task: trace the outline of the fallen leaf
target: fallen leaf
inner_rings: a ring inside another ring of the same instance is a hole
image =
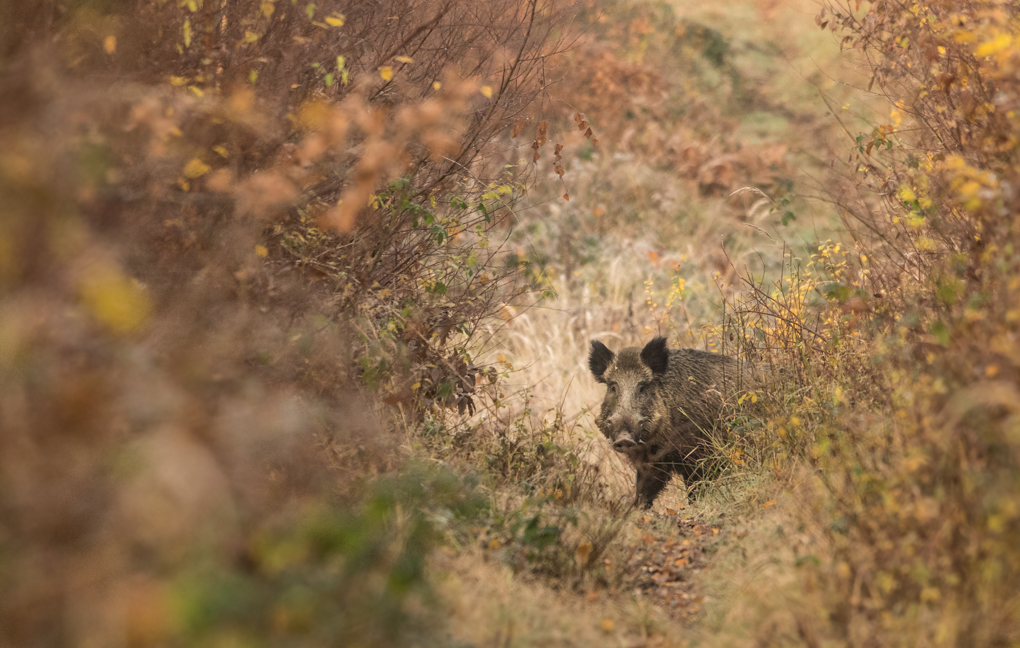
[[[200,177],[209,171],[211,167],[198,158],[194,158],[185,165],[183,172],[183,174],[186,178],[193,179]]]

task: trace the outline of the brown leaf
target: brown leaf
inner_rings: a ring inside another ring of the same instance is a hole
[[[563,150],[563,146],[564,145],[556,143],[554,149],[554,153],[558,154]]]
[[[592,139],[592,141],[593,147],[598,147],[599,145],[600,140],[596,138]]]
[[[524,120],[521,118],[519,118],[514,125],[511,130],[511,137],[515,138],[519,136],[523,129],[524,124]]]
[[[583,131],[589,127],[589,125],[587,121],[586,120],[582,120],[578,125],[579,126],[579,130]]]
[[[558,165],[556,165],[554,170],[556,174],[562,178],[565,172],[562,166]]]
[[[537,131],[537,136],[536,140],[540,147],[545,144],[547,140],[547,133],[549,124],[547,121],[543,121],[538,124]]]
[[[536,162],[540,159],[541,156],[537,148],[536,148],[533,155],[533,161]]]
[[[568,192],[563,195],[563,198],[567,201],[571,200],[570,199]]]
[[[591,128],[588,128],[584,134],[586,138],[587,138],[591,139],[593,135],[593,132]]]
[[[576,123],[581,123],[584,119],[584,118],[583,114],[579,112],[575,112],[574,119]]]

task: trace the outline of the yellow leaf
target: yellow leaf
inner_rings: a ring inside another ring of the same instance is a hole
[[[113,54],[116,50],[117,44],[117,40],[115,36],[111,35],[105,38],[103,43],[104,49],[107,54]]]
[[[984,57],[999,53],[1011,46],[1012,42],[1011,34],[1005,33],[999,35],[990,41],[984,43],[975,49],[975,56],[980,57]]]
[[[224,158],[228,158],[229,154],[226,148],[220,145],[217,145],[212,148],[212,150]]]
[[[493,94],[493,90],[491,86],[481,86],[480,90],[481,94],[487,98],[491,98]]]
[[[265,1],[261,3],[260,9],[262,14],[267,18],[271,18],[275,10],[275,7],[273,3],[268,1]]]
[[[388,66],[381,67],[379,72],[382,79],[386,81],[390,81],[393,76],[393,71],[392,67]]]
[[[432,86],[434,90],[438,90],[441,88],[442,84],[438,81],[434,81],[432,85]]]
[[[345,17],[341,14],[334,14],[325,18],[325,22],[330,26],[335,27],[342,27],[345,23]]]
[[[776,499],[772,499],[763,504],[763,509],[767,509],[771,506],[775,505],[776,503]]]
[[[395,59],[396,61],[408,64],[413,63],[413,59],[411,57],[405,56],[396,56]]]
[[[614,628],[614,622],[610,619],[604,619],[601,623],[601,629],[606,632],[611,632]]]
[[[250,31],[246,31],[244,39],[243,38],[242,43],[251,43],[257,41],[259,37],[259,35]]]
[[[256,254],[260,257],[268,257],[268,250],[265,246],[261,245],[256,245],[255,248]]]
[[[183,175],[187,178],[192,179],[200,177],[209,171],[211,167],[198,158],[195,158],[187,163],[183,171]]]
[[[925,587],[922,591],[920,596],[921,602],[937,602],[940,598],[940,590],[935,587]]]
[[[192,39],[192,30],[191,26],[190,19],[186,19],[183,25],[183,35],[184,43],[186,48],[190,46]]]
[[[137,281],[125,276],[113,265],[99,265],[88,272],[79,288],[79,292],[82,302],[94,318],[115,333],[124,334],[137,330],[145,324],[151,311],[150,299],[144,288]]]
[[[181,86],[187,84],[187,79],[183,77],[171,76],[170,79],[172,85],[177,86]]]

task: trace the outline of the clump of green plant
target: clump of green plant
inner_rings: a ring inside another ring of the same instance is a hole
[[[449,471],[406,468],[398,476],[388,476],[372,484],[359,501],[343,504],[318,501],[268,517],[247,533],[238,557],[244,568],[234,569],[200,554],[191,557],[165,587],[166,639],[197,645],[229,640],[244,643],[295,642],[299,645],[314,645],[340,638],[366,646],[415,645],[442,645],[441,602],[436,599],[427,576],[427,562],[433,549],[448,540],[447,534],[466,536],[469,524],[485,510],[486,500]]]

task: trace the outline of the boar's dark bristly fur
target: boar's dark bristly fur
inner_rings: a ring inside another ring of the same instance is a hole
[[[719,420],[724,400],[747,387],[747,375],[734,358],[693,349],[668,349],[666,337],[657,337],[643,348],[627,347],[615,354],[599,341],[591,341],[589,367],[596,380],[607,385],[607,391],[596,423],[615,449],[627,456],[637,469],[637,502],[646,508],[650,507],[673,473],[681,475],[688,486],[705,478],[702,468],[708,449],[708,435]]]

